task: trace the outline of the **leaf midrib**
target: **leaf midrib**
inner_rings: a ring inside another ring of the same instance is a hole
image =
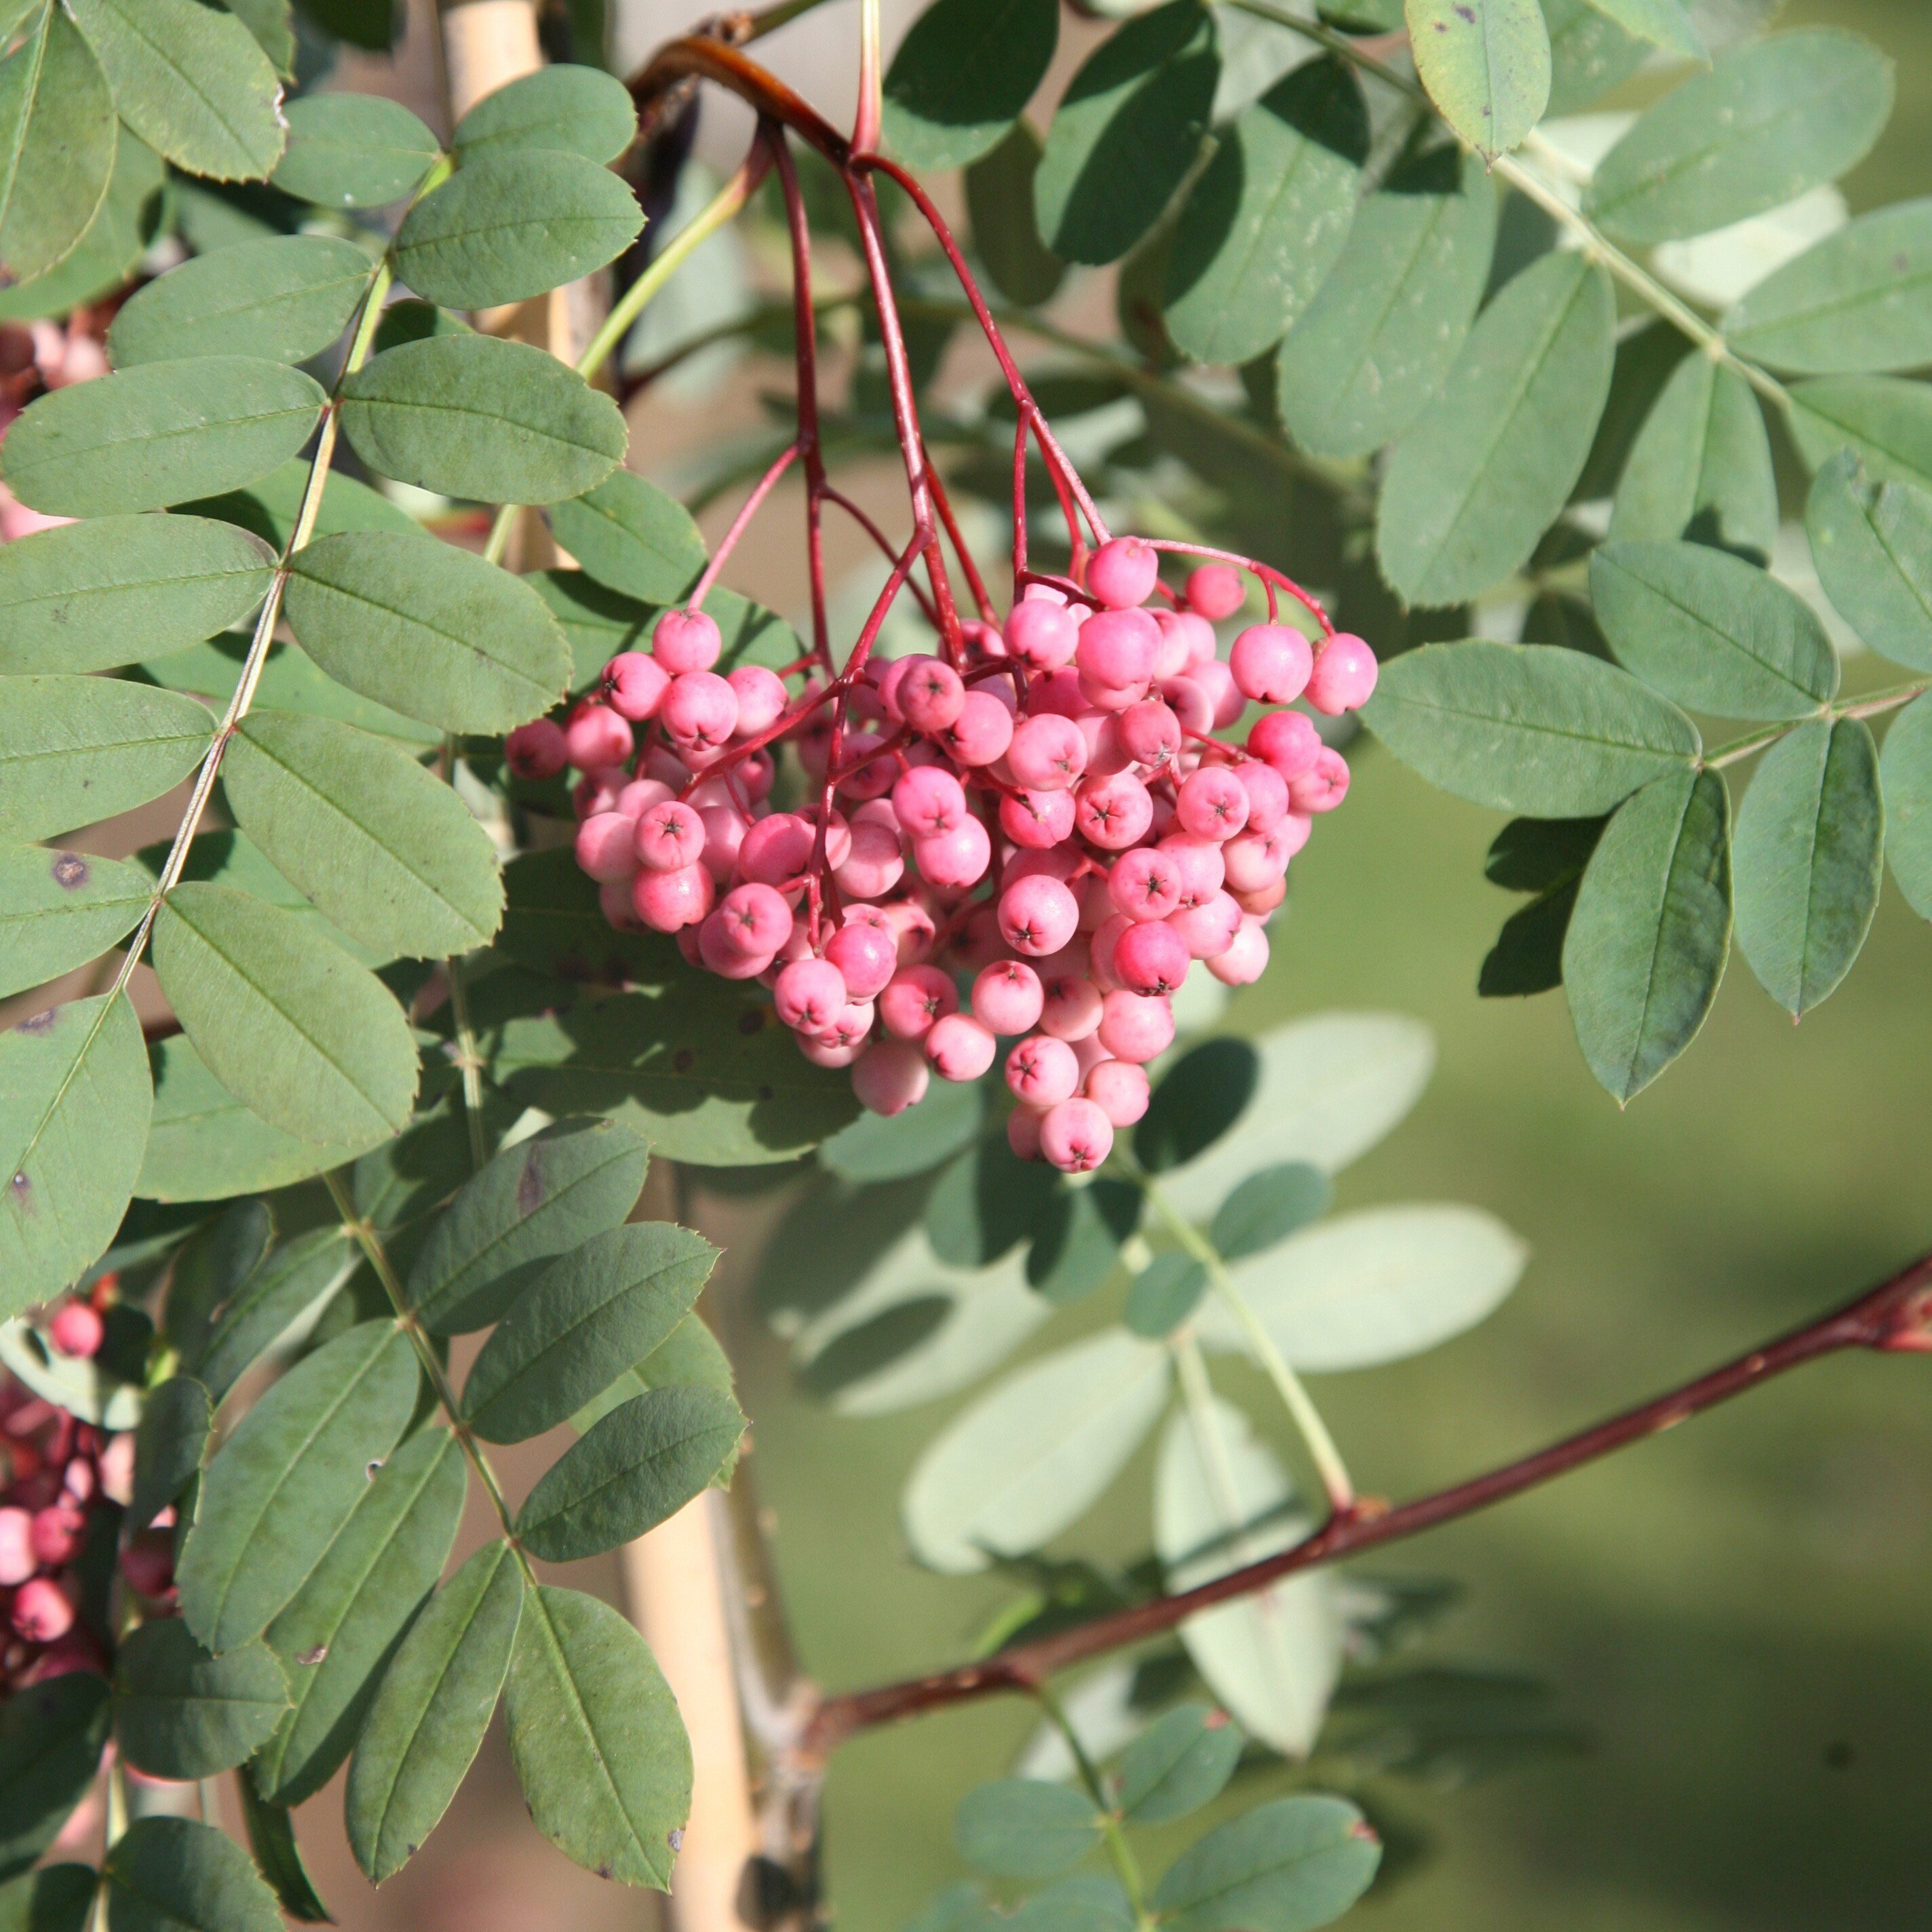
[[[1819,693],[1798,682],[1788,674],[1750,650],[1742,638],[1723,631],[1698,610],[1683,602],[1674,592],[1628,566],[1606,560],[1606,567],[1619,570],[1696,628],[1806,700],[1808,707],[1825,704],[1832,695],[1830,690]],[[1762,586],[1754,584],[1749,594],[1753,602],[1759,601]],[[1762,601],[1774,603],[1774,598],[1766,593]]]

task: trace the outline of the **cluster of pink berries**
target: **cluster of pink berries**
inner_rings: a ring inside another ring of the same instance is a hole
[[[720,633],[700,610],[667,610],[646,652],[620,653],[565,724],[541,720],[510,736],[512,769],[533,778],[576,769],[577,856],[613,926],[675,933],[688,960],[730,980],[761,980],[808,1060],[850,1069],[862,1104],[890,1115],[921,1099],[932,1070],[953,1082],[983,1075],[1006,1040],[1013,1149],[1072,1172],[1094,1168],[1148,1103],[1145,1067],[1174,1038],[1171,1000],[1196,961],[1229,986],[1258,978],[1269,957],[1264,924],[1285,896],[1288,862],[1348,788],[1348,767],[1300,712],[1270,710],[1237,748],[1214,738],[1252,702],[1338,714],[1365,703],[1376,681],[1376,659],[1359,638],[1330,634],[1317,652],[1298,628],[1271,622],[1243,629],[1223,662],[1214,627],[1245,602],[1242,574],[1224,563],[1195,568],[1181,596],[1154,608],[1160,554],[1137,538],[1108,541],[1090,558],[1082,586],[1030,582],[1002,626],[968,623],[957,664],[928,655],[866,664],[830,685],[814,676],[796,700],[772,670],[744,666],[719,676]],[[818,801],[794,811],[771,809],[776,745],[792,742]],[[954,972],[976,974],[963,1009]]]

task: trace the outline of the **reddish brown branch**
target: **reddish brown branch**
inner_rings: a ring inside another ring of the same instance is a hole
[[[1000,1692],[1028,1692],[1052,1676],[1088,1659],[1170,1631],[1191,1616],[1264,1588],[1287,1576],[1405,1539],[1524,1492],[1666,1430],[1805,1362],[1850,1348],[1932,1353],[1932,1255],[1840,1309],[1661,1396],[1477,1478],[1391,1509],[1364,1504],[1351,1514],[1337,1516],[1297,1546],[1185,1592],[1154,1600],[951,1670],[826,1699],[816,1713],[805,1741],[806,1750],[820,1758],[861,1730]]]

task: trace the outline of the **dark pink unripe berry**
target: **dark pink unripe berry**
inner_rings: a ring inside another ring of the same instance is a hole
[[[1087,1073],[1083,1086],[1084,1096],[1098,1106],[1116,1130],[1136,1124],[1146,1113],[1150,1100],[1150,1083],[1142,1066],[1117,1058],[1099,1063]]]
[[[918,1047],[904,1040],[891,1040],[873,1042],[852,1066],[852,1084],[860,1103],[869,1111],[887,1117],[896,1115],[924,1098],[930,1079],[928,1064]]]
[[[644,652],[627,651],[614,656],[604,667],[601,681],[601,693],[605,702],[620,716],[635,724],[654,717],[670,678],[657,660]]]
[[[741,737],[753,736],[774,724],[784,712],[789,700],[783,682],[773,671],[761,665],[740,665],[728,674],[727,679],[737,700],[736,733]]]
[[[715,621],[706,614],[673,608],[665,610],[652,632],[652,651],[664,670],[672,675],[710,671],[722,653],[722,634]]]
[[[1228,668],[1235,684],[1244,697],[1255,702],[1287,705],[1300,695],[1308,683],[1314,656],[1308,640],[1298,630],[1286,625],[1264,624],[1249,627],[1238,634],[1231,650]]]
[[[1072,661],[1081,628],[1076,617],[1066,606],[1030,598],[1014,606],[1005,622],[1004,636],[1012,656],[1034,670],[1054,671]]]
[[[956,1012],[939,1019],[927,1034],[924,1043],[926,1056],[942,1078],[958,1083],[977,1079],[991,1065],[998,1050],[994,1035],[982,1022],[968,1015]]]
[[[716,886],[701,863],[692,862],[670,871],[640,869],[632,882],[632,908],[645,926],[660,932],[672,933],[700,923],[712,908]]]
[[[630,724],[608,706],[586,700],[574,710],[564,731],[568,764],[583,772],[599,771],[622,764],[630,758],[635,747]]]
[[[914,729],[933,736],[945,731],[960,717],[967,699],[966,687],[957,672],[938,658],[927,656],[916,658],[896,686],[896,704],[906,722]]]
[[[1191,956],[1188,945],[1167,920],[1131,922],[1118,937],[1112,949],[1109,970],[1121,986],[1137,994],[1166,994],[1178,991],[1186,976]]]
[[[1110,540],[1099,548],[1087,565],[1086,587],[1100,602],[1118,610],[1142,604],[1153,592],[1159,572],[1159,554],[1142,538],[1127,536]]]
[[[869,925],[848,921],[832,938],[826,946],[825,958],[839,970],[853,1001],[870,1000],[888,984],[898,968],[895,936]]]
[[[1190,573],[1185,584],[1185,597],[1190,608],[1211,622],[1218,622],[1233,615],[1242,608],[1246,598],[1246,585],[1242,572],[1226,564],[1210,562],[1197,566]]]
[[[569,761],[565,732],[554,721],[546,718],[532,721],[513,730],[505,740],[506,760],[513,775],[520,779],[535,782],[546,779],[561,772]]]
[[[86,1302],[71,1300],[62,1306],[49,1324],[48,1334],[55,1348],[64,1355],[77,1358],[91,1358],[99,1352],[105,1334],[102,1316]]]
[[[57,1584],[49,1577],[36,1576],[21,1585],[15,1596],[10,1616],[14,1629],[22,1639],[33,1643],[50,1643],[65,1635],[74,1624],[74,1606]]]
[[[1247,748],[1255,756],[1270,764],[1288,784],[1312,769],[1323,745],[1312,719],[1298,712],[1276,712],[1258,719],[1248,735]]]

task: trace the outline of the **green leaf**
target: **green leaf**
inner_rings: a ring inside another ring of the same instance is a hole
[[[373,532],[347,532],[308,545],[292,560],[286,597],[288,622],[305,650],[328,675],[390,709],[452,730],[500,734],[544,712],[563,694],[571,668],[560,628],[526,585],[473,554],[423,536]]]
[[[1057,292],[1065,275],[1066,264],[1048,249],[1040,238],[1035,213],[1034,182],[1042,151],[1040,140],[1028,122],[1017,120],[998,143],[968,169],[963,183],[974,248],[994,286],[1010,301],[1026,308],[1046,302]]]
[[[0,1323],[0,1364],[32,1392],[85,1423],[115,1432],[128,1429],[139,1421],[142,1391],[117,1375],[106,1358],[107,1350],[92,1358],[70,1358],[56,1350],[40,1330],[21,1318]],[[145,1336],[134,1346],[137,1354]],[[122,1365],[137,1368],[137,1362]]]
[[[620,470],[590,493],[554,507],[550,520],[556,542],[592,579],[625,596],[660,606],[678,602],[692,590],[708,561],[704,541],[692,517],[675,498],[633,472]]]
[[[1611,543],[1592,554],[1589,581],[1598,620],[1620,662],[1675,701],[1692,709],[1732,718],[1783,721],[1808,716],[1831,699],[1838,686],[1839,666],[1821,622],[1810,607],[1766,573],[1738,557],[1697,543]]]
[[[344,930],[386,954],[424,958],[466,953],[487,944],[500,922],[504,891],[489,836],[448,784],[382,740],[333,721],[266,710],[250,713],[232,740],[223,771],[234,817],[278,868]]]
[[[227,10],[244,22],[280,75],[287,79],[294,77],[296,43],[290,0],[222,0]]]
[[[22,282],[46,273],[72,254],[94,221],[110,194],[118,148],[114,102],[101,67],[62,8],[47,9],[22,44],[0,64],[0,262],[10,280]]]
[[[591,66],[566,64],[551,65],[517,79],[480,99],[457,123],[451,144],[467,166],[484,154],[519,151],[562,152],[598,163],[614,163],[631,144],[637,133],[637,111],[627,89],[611,76]]]
[[[283,1914],[304,1924],[334,1923],[304,1867],[287,1809],[268,1804],[256,1792],[251,1779],[242,1777],[236,1784],[250,1849],[258,1870],[272,1889]]]
[[[1739,352],[1784,370],[1818,374],[1908,370],[1932,362],[1932,202],[1921,200],[1868,213],[1840,229],[1754,286],[1723,319],[1722,329]]]
[[[118,313],[107,338],[110,353],[119,368],[186,356],[231,354],[294,364],[316,355],[337,340],[368,292],[375,266],[364,250],[349,242],[322,235],[274,236],[238,244],[190,259],[142,287]]]
[[[1348,236],[1370,138],[1366,104],[1353,74],[1341,62],[1322,60],[1298,68],[1239,115],[1188,194],[1168,262],[1163,309],[1168,335],[1184,354],[1203,364],[1240,364],[1270,349],[1307,305],[1340,256]]]
[[[272,577],[274,556],[260,538],[226,524],[184,517],[122,516],[46,530],[0,548],[0,672],[90,672],[188,647],[247,616],[259,603]]]
[[[1633,446],[1617,488],[1610,536],[1615,542],[1690,540],[1728,550],[1748,550],[1768,560],[1779,524],[1777,493],[1768,438],[1757,400],[1742,377],[1704,356],[1693,354],[1679,362]]]
[[[672,1388],[698,1388],[728,1396],[734,1393],[734,1378],[728,1357],[700,1317],[694,1312],[683,1318],[661,1344],[572,1416],[571,1426],[584,1434],[622,1405],[646,1392]],[[711,1480],[712,1486],[725,1486],[737,1459],[735,1448]]]
[[[746,1422],[730,1394],[700,1387],[665,1387],[635,1396],[604,1416],[539,1480],[518,1513],[514,1528],[519,1540],[539,1561],[562,1562],[601,1554],[646,1533],[702,1492],[736,1450]]]
[[[1060,1187],[1049,1196],[1046,1210],[1034,1220],[1026,1262],[1027,1280],[1036,1293],[1057,1306],[1069,1304],[1100,1286],[1114,1270],[1124,1243],[1137,1232],[1144,1209],[1144,1194],[1137,1185],[1124,1180],[1100,1180],[1083,1187]]]
[[[923,1100],[892,1119],[868,1112],[821,1143],[819,1161],[829,1172],[848,1180],[869,1184],[898,1179],[933,1169],[979,1138],[983,1124],[984,1096],[977,1084],[940,1082],[932,1083]]]
[[[333,208],[361,208],[384,206],[411,193],[438,157],[439,145],[431,130],[401,104],[377,95],[331,92],[303,96],[285,106],[289,146],[272,176],[273,185],[299,200]]]
[[[272,64],[245,26],[231,15],[185,0],[62,0],[92,44],[111,84],[119,115],[150,147],[190,173],[225,180],[257,180],[267,177],[282,154],[286,135],[280,112],[280,86]]]
[[[433,1334],[451,1334],[488,1325],[500,1319],[549,1262],[622,1225],[638,1202],[647,1170],[650,1149],[630,1130],[614,1120],[563,1120],[499,1153],[462,1188],[438,1220],[408,1274],[406,1304]]]
[[[1584,211],[1618,238],[1646,244],[1705,233],[1780,206],[1846,171],[1868,152],[1889,116],[1894,92],[1892,64],[1868,42],[1846,32],[1813,28],[1742,44],[1650,109],[1600,162],[1584,196]]]
[[[1589,0],[1592,5],[1633,36],[1659,48],[1666,53],[1708,62],[1708,56],[1702,40],[1682,0]]]
[[[962,1800],[956,1816],[955,1843],[960,1855],[968,1863],[996,1876],[1025,1880],[1053,1877],[1071,1869],[1100,1844],[1103,1821],[1084,1792],[1058,1783],[1034,1778],[1007,1778],[980,1786]]]
[[[100,955],[135,925],[152,894],[152,881],[141,868],[121,862],[38,846],[0,848],[0,996],[40,986]]]
[[[1355,1806],[1339,1798],[1303,1793],[1269,1802],[1209,1834],[1177,1859],[1153,1892],[1153,1907],[1179,1932],[1306,1932],[1337,1919],[1368,1888],[1381,1860],[1381,1841]]]
[[[292,1705],[251,1766],[252,1781],[266,1799],[292,1807],[318,1792],[350,1754],[383,1673],[413,1619],[433,1592],[454,1540],[466,1490],[464,1454],[450,1431],[430,1428],[407,1440],[364,1486],[352,1514],[294,1598],[268,1626],[266,1640],[286,1672]]]
[[[236,1294],[262,1262],[273,1236],[272,1217],[266,1201],[239,1202],[202,1222],[184,1241],[172,1264],[160,1332],[185,1363],[197,1361],[219,1310]]]
[[[176,1566],[182,1613],[189,1628],[217,1654],[260,1636],[308,1580],[370,1486],[370,1466],[386,1456],[400,1436],[416,1406],[419,1372],[409,1342],[392,1322],[362,1322],[296,1364],[248,1412],[202,1474],[196,1517]]]
[[[986,1266],[1025,1238],[1064,1184],[1041,1162],[1019,1161],[1002,1134],[980,1139],[954,1160],[940,1178],[927,1202],[925,1228],[935,1255],[953,1266],[972,1268]]]
[[[1137,1824],[1164,1823],[1190,1814],[1218,1797],[1236,1769],[1246,1739],[1239,1727],[1210,1706],[1196,1702],[1181,1705],[1165,1714],[1136,1738],[1122,1757],[1118,1776],[1118,1804],[1124,1820]]]
[[[1205,1292],[1208,1277],[1201,1264],[1188,1254],[1176,1250],[1156,1255],[1130,1286],[1121,1318],[1131,1332],[1150,1340],[1162,1340],[1192,1312]]]
[[[73,1863],[59,1863],[34,1869],[0,1885],[0,1932],[86,1932],[92,1913],[98,1879],[92,1866]]]
[[[1298,443],[1312,453],[1342,458],[1366,455],[1403,430],[1440,389],[1474,320],[1489,272],[1496,224],[1496,196],[1479,158],[1445,146],[1400,167],[1358,207],[1340,257],[1282,346],[1276,374],[1282,418]]]
[[[916,169],[942,170],[966,166],[994,148],[1018,118],[1046,75],[1057,43],[1059,9],[1055,0],[934,0],[916,20],[893,56],[884,81],[883,130],[886,144]]]
[[[154,928],[152,954],[164,990],[202,1060],[230,1090],[267,1120],[302,1138],[342,1144],[399,1131],[408,1122],[418,1082],[417,1058],[407,1024],[392,997],[374,976],[295,916],[218,885],[178,885],[166,899]]]
[[[1449,124],[1468,145],[1492,158],[1518,146],[1544,115],[1551,85],[1551,52],[1548,30],[1538,0],[1406,0],[1406,16],[1418,76]]]
[[[77,243],[55,267],[0,291],[0,320],[17,321],[64,315],[74,307],[92,303],[120,289],[160,232],[165,204],[165,170],[159,158],[122,124],[118,129],[113,173],[105,200]]]
[[[577,866],[570,848],[520,853],[503,870],[506,902],[496,947],[505,957],[547,976],[573,982],[615,986],[635,984],[661,986],[686,968],[664,936],[644,930],[619,932],[602,915],[596,886]]]
[[[237,488],[264,476],[299,450],[315,429],[326,398],[320,386],[303,371],[261,358],[220,356],[148,364],[53,392],[32,404],[13,426],[0,452],[0,475],[22,502],[49,514],[79,518],[142,511]]]
[[[1021,1556],[1040,1547],[1084,1514],[1106,1489],[1155,1424],[1167,1401],[1170,1384],[1166,1352],[1133,1336],[1110,1330],[1038,1359],[980,1396],[928,1444],[908,1478],[901,1502],[903,1524],[915,1556],[929,1568],[957,1574],[984,1570],[995,1556]]]
[[[1876,910],[1880,886],[1884,830],[1878,754],[1870,728],[1859,718],[1808,720],[1771,748],[1759,766],[1739,812],[1735,850],[1737,942],[1761,985],[1796,1018],[1822,1001],[1844,979],[1862,948]]]
[[[122,1748],[130,1763],[154,1777],[182,1780],[207,1778],[240,1764],[273,1732],[289,1708],[289,1690],[276,1658],[259,1641],[238,1645],[217,1658],[202,1648],[178,1617],[144,1624],[122,1641],[115,1661],[116,1722]]]
[[[637,238],[644,218],[631,188],[619,175],[580,156],[550,150],[492,151],[470,160],[447,182],[415,203],[402,224],[394,244],[398,275],[422,298],[448,307],[472,309],[521,301],[581,278],[610,262]]]
[[[212,1424],[212,1407],[207,1388],[190,1376],[177,1374],[148,1394],[136,1434],[134,1483],[127,1520],[130,1529],[145,1528],[160,1511],[177,1498],[202,1466]]]
[[[190,1365],[217,1403],[223,1400],[242,1375],[297,1322],[318,1313],[356,1271],[361,1252],[338,1226],[325,1226],[308,1230],[274,1250],[218,1308],[212,1330]]]
[[[1923,695],[1900,711],[1887,733],[1880,766],[1887,823],[1887,847],[1893,875],[1908,904],[1922,917],[1932,919],[1932,706]]]
[[[249,1109],[215,1078],[184,1035],[158,1042],[151,1050],[154,1094],[154,1120],[136,1190],[144,1199],[197,1202],[274,1190],[346,1163],[392,1132],[386,1120],[370,1126],[359,1142],[314,1143],[283,1132]]]
[[[1414,1204],[1360,1210],[1303,1230],[1284,1244],[1232,1270],[1232,1276],[1244,1298],[1291,1364],[1312,1372],[1339,1372],[1400,1360],[1433,1348],[1486,1318],[1514,1288],[1528,1260],[1527,1246],[1499,1221],[1480,1210],[1460,1206]],[[1207,1346],[1230,1352],[1242,1352],[1245,1337],[1231,1315],[1216,1305],[1202,1317],[1199,1334]]]
[[[1542,0],[1552,46],[1552,82],[1546,112],[1552,116],[1570,116],[1592,104],[1636,71],[1649,54],[1644,44],[1625,32],[1588,0]]]
[[[594,1237],[550,1262],[522,1292],[480,1352],[463,1387],[463,1417],[475,1433],[490,1442],[524,1441],[562,1421],[662,1342],[688,1312],[716,1263],[718,1251],[700,1236],[670,1224],[638,1222]]]
[[[1412,604],[1443,606],[1466,600],[1522,566],[1562,507],[1581,472],[1610,385],[1614,355],[1615,299],[1607,274],[1574,252],[1550,254],[1511,280],[1477,321],[1436,400],[1405,431],[1390,456],[1377,525],[1377,554],[1388,582]]]
[[[1564,981],[1580,1042],[1592,1073],[1622,1105],[1645,1088],[1690,1044],[1714,1002],[1728,955],[1732,920],[1728,794],[1716,773],[1685,773],[1658,778],[1622,807],[1609,824],[1584,875],[1563,950]]]
[[[1388,663],[1363,721],[1396,756],[1445,790],[1497,809],[1550,817],[1581,816],[1606,811],[1655,777],[1691,766],[1702,748],[1695,727],[1675,706],[1618,668],[1573,650],[1471,640],[1468,642],[1424,646]]]
[[[22,676],[0,682],[0,837],[28,838],[56,834],[112,817],[164,792],[194,769],[213,734],[208,712],[191,699],[128,682],[81,676]]]
[[[273,1895],[241,1846],[213,1826],[179,1817],[159,1816],[138,1819],[110,1849],[102,1865],[106,1883],[107,1932],[280,1932],[281,1920]]]
[[[1794,386],[1788,422],[1802,457],[1815,472],[1842,449],[1850,451],[1879,482],[1901,482],[1932,491],[1932,387],[1923,382],[1886,376],[1818,377]]]
[[[443,494],[495,502],[547,503],[582,494],[607,477],[622,459],[627,440],[624,422],[614,401],[542,350],[482,336],[454,336],[410,343],[381,354],[344,385],[343,428],[359,456],[382,474]]]
[[[1814,482],[1805,515],[1812,559],[1830,601],[1870,647],[1892,661],[1918,671],[1932,670],[1932,497],[1908,484],[1871,482],[1855,455],[1844,452],[1822,466]]]
[[[1261,1170],[1242,1181],[1216,1212],[1210,1238],[1226,1261],[1233,1262],[1270,1249],[1328,1210],[1333,1192],[1325,1174],[1306,1162],[1289,1162]]]
[[[21,1688],[0,1702],[0,1871],[10,1876],[30,1864],[46,1850],[95,1780],[110,1733],[109,1688],[103,1678],[74,1672]]]
[[[234,523],[263,538],[278,554],[289,547],[307,491],[310,466],[299,458],[282,465],[247,490],[174,506],[178,512]],[[409,514],[367,485],[332,469],[325,482],[312,538],[317,539],[349,530],[374,530],[418,534],[421,527]]]
[[[439,1822],[479,1748],[507,1672],[523,1602],[522,1574],[508,1545],[499,1540],[477,1551],[434,1598],[412,1625],[381,1679],[351,1760],[344,1808],[350,1846],[362,1871],[378,1883],[400,1868]]]
[[[0,1036],[0,1170],[7,1176],[0,1227],[0,1317],[14,1314],[64,1289],[107,1247],[130,1198],[147,1133],[152,1096],[139,1021],[125,998],[112,994],[62,1004],[18,1022]]]
[[[1153,227],[1193,166],[1205,133],[1220,70],[1212,16],[1194,0],[1170,0],[1126,22],[1088,58],[1072,79],[1054,115],[1034,184],[1038,230],[1048,248],[1064,260],[1099,265],[1118,260]]]

